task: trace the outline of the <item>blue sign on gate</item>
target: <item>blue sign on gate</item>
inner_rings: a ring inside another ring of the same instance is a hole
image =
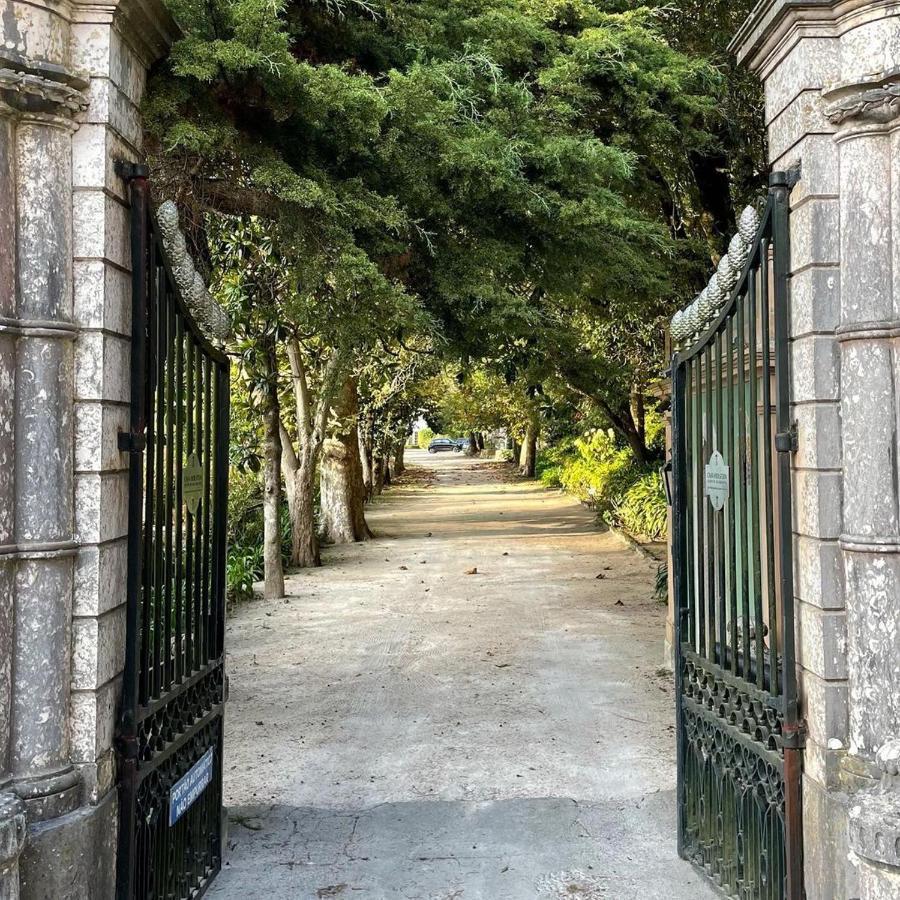
[[[174,784],[170,790],[169,805],[169,827],[173,826],[198,798],[203,791],[210,783],[212,779],[214,750],[211,746],[204,754],[192,767],[187,773]]]

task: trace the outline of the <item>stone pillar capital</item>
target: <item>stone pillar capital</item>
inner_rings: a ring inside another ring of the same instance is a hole
[[[12,68],[0,67],[0,115],[11,115],[19,121],[35,121],[45,124],[54,124],[73,131],[78,127],[77,117],[87,109],[89,101],[85,93],[86,83],[77,79],[66,82]]]
[[[896,70],[876,78],[850,84],[839,85],[824,92],[823,97],[826,103],[824,114],[829,121],[839,128],[838,141],[849,134],[872,132],[884,132],[900,126],[900,71]]]

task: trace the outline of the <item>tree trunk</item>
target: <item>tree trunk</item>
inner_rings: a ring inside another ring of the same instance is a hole
[[[385,484],[386,466],[386,459],[376,451],[372,457],[372,475],[371,496],[379,496],[382,492]]]
[[[469,454],[473,456],[478,453],[478,446],[476,436],[474,431],[470,431],[468,439],[469,445]]]
[[[312,567],[321,565],[320,549],[315,527],[314,504],[314,485],[315,465],[313,460],[304,459],[294,473],[294,500],[291,505],[292,521],[292,565],[300,567]]]
[[[522,475],[531,478],[535,477],[536,463],[537,427],[534,422],[529,422],[527,426],[520,457],[520,470]]]
[[[636,430],[630,429],[620,429],[626,439],[635,461],[640,465],[646,465],[648,462],[648,453],[644,439],[641,436]]]
[[[355,378],[347,378],[335,405],[336,426],[324,444],[320,470],[320,500],[324,540],[331,543],[350,543],[365,540],[373,536],[365,520],[364,509],[366,495],[358,432],[358,402]]]
[[[358,455],[361,465],[361,470],[366,498],[370,497],[373,483],[371,462],[364,434],[363,427],[357,424]]]
[[[264,413],[265,451],[263,520],[264,524],[263,552],[264,568],[264,598],[277,599],[285,596],[285,587],[281,547],[280,511],[281,503],[281,453],[280,416],[277,381],[277,366],[274,349],[272,347],[266,357],[266,405]]]
[[[485,441],[484,436],[482,432],[478,431],[475,434],[477,448],[479,452],[483,451],[485,448]]]
[[[405,439],[399,439],[396,450],[395,451],[393,465],[393,474],[396,478],[402,475],[405,470]]]

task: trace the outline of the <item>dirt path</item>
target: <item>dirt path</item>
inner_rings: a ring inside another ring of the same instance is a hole
[[[652,599],[653,567],[592,525],[592,516],[569,499],[508,475],[502,465],[414,453],[412,478],[386,495],[370,513],[376,541],[326,551],[324,568],[291,576],[288,601],[247,603],[232,618],[228,631],[231,697],[227,712],[225,800],[230,809],[229,854],[210,898],[407,898],[411,900],[519,900],[565,898],[580,900],[704,900],[715,896],[674,852],[673,703],[668,677],[660,673],[664,609]]]

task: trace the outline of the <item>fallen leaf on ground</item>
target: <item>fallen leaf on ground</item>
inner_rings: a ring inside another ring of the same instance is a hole
[[[600,573],[596,575],[596,579],[601,580],[605,579],[607,577],[602,573]]]
[[[624,605],[623,601],[619,600],[618,599],[614,605],[620,606],[624,606]]]
[[[464,574],[469,575],[473,575],[478,573],[478,571],[477,567],[473,567],[473,568],[466,570]]]

